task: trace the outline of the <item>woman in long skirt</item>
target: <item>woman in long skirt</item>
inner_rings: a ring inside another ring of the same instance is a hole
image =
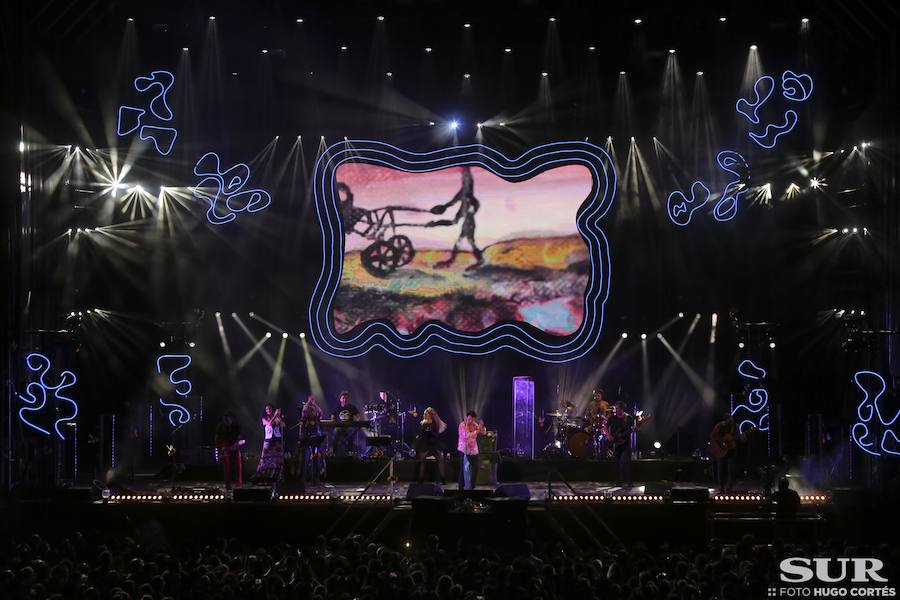
[[[284,477],[283,470],[284,463],[283,432],[284,425],[280,409],[275,409],[272,404],[267,403],[262,421],[265,433],[264,442],[256,473],[256,479],[267,479],[274,483],[282,481]]]

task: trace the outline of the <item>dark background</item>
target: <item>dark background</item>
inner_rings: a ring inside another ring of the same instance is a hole
[[[3,107],[8,347],[5,369],[8,402],[24,384],[24,354],[38,348],[79,374],[80,430],[96,429],[100,413],[116,413],[127,422],[141,420],[160,391],[153,368],[163,340],[169,351],[192,350],[193,410],[203,396],[205,423],[192,425],[194,443],[211,444],[212,425],[227,408],[254,434],[274,368],[262,351],[235,373],[224,353],[213,313],[220,311],[235,360],[270,330],[263,350],[275,360],[283,331],[288,333],[276,404],[294,408],[314,386],[304,358],[308,352],[330,409],[347,388],[360,408],[384,387],[420,409],[432,404],[450,421],[476,406],[506,447],[511,430],[511,377],[533,376],[538,407],[551,411],[558,396],[583,403],[594,386],[656,415],[641,440],[663,440],[668,452],[687,453],[700,446],[738,384],[734,367],[748,356],[769,370],[770,399],[782,412],[777,453],[802,454],[807,414],[822,413],[833,431],[846,436],[857,400],[849,378],[859,368],[898,373],[887,336],[853,332],[896,328],[897,207],[896,108],[897,9],[888,3],[724,3],[717,8],[691,3],[398,2],[368,3],[219,2],[10,2],[3,27],[9,95]],[[620,183],[614,206],[605,220],[614,268],[603,336],[594,351],[572,363],[550,366],[510,352],[467,358],[433,351],[418,359],[398,360],[377,349],[356,360],[334,360],[301,343],[297,333],[306,330],[309,298],[321,265],[321,240],[307,184],[323,135],[328,145],[344,137],[383,140],[417,152],[479,140],[511,156],[547,141],[587,138],[601,145],[612,135]],[[122,181],[150,190],[195,185],[190,169],[199,155],[216,149],[225,165],[250,162],[253,182],[273,193],[270,208],[219,227],[208,225],[196,200],[143,206],[113,198],[79,161],[63,166],[67,145],[96,149],[107,164],[113,147],[131,168]],[[809,72],[816,82],[812,100],[798,108],[799,126],[770,152],[751,145],[733,104],[742,92],[749,44],[757,44],[764,71],[777,79],[783,69]],[[751,165],[752,186],[771,183],[773,199],[744,204],[732,222],[697,217],[687,229],[674,227],[665,216],[665,196],[701,177],[716,191],[724,184],[713,157],[725,147],[741,151]],[[132,99],[133,77],[161,67],[176,73],[173,108],[180,137],[168,158],[114,134],[116,107]],[[677,348],[696,313],[701,315],[680,356],[714,391],[708,398],[654,335],[682,310],[687,316],[668,325],[663,334]],[[489,127],[475,140],[475,121],[508,122],[506,129]],[[77,228],[106,227],[110,235],[64,235]],[[602,377],[597,369],[621,338],[628,333]],[[848,226],[868,229],[871,235],[824,234]],[[19,170],[32,176],[31,193],[19,193]],[[837,318],[835,308],[866,312],[864,319]],[[89,309],[107,312],[68,321],[67,314]],[[716,344],[710,345],[711,313],[719,315]],[[645,162],[628,161],[631,136]],[[7,432],[14,441],[28,436],[15,421]],[[791,182],[801,188],[793,198],[782,197]],[[446,125],[454,117],[462,124],[455,137]],[[247,336],[230,316],[234,311],[252,335]],[[22,131],[28,150],[14,153]],[[826,187],[810,188],[810,177],[824,179]],[[654,152],[654,135],[670,153]],[[275,327],[247,316],[250,310]]]

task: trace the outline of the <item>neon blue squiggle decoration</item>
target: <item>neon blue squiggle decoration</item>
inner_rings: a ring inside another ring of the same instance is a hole
[[[220,159],[216,152],[207,152],[197,162],[194,167],[194,174],[202,179],[192,190],[193,196],[210,204],[206,214],[207,219],[211,224],[218,225],[233,221],[236,217],[236,213],[243,212],[253,213],[265,209],[272,201],[271,195],[263,189],[242,189],[250,177],[251,172],[249,166],[241,162],[222,172],[220,168]],[[224,214],[220,211],[224,208]]]
[[[48,382],[46,378],[51,366],[51,360],[41,353],[31,353],[26,356],[25,361],[27,368],[34,373],[39,373],[37,381],[33,381],[27,384],[25,389],[27,397],[18,393],[19,398],[26,404],[18,412],[20,420],[26,425],[44,435],[50,436],[51,432],[33,422],[30,417],[30,413],[38,413],[43,410],[47,403],[48,392],[52,392],[53,397],[57,399],[57,408],[60,401],[67,403],[73,408],[70,415],[59,418],[54,423],[54,429],[58,437],[64,441],[65,437],[58,427],[61,423],[74,420],[78,413],[78,403],[59,392],[72,386],[78,381],[73,372],[66,370],[61,373],[59,382],[55,384]]]
[[[513,160],[493,149],[479,144],[446,148],[424,153],[411,152],[386,143],[368,140],[352,140],[333,145],[320,154],[314,170],[314,193],[317,215],[323,235],[323,267],[312,296],[309,312],[312,338],[319,349],[330,355],[343,358],[360,356],[377,347],[399,358],[417,357],[434,348],[457,354],[483,355],[507,348],[544,362],[565,362],[582,356],[595,345],[602,328],[604,304],[608,296],[611,265],[608,242],[598,223],[612,205],[615,189],[615,172],[611,159],[601,147],[585,142],[557,142],[534,147]],[[591,172],[593,179],[591,194],[582,205],[576,217],[576,227],[588,246],[591,263],[591,275],[585,295],[585,315],[580,329],[560,342],[550,342],[534,336],[530,327],[519,323],[498,323],[474,334],[459,331],[437,322],[429,322],[410,334],[401,334],[387,321],[376,321],[365,324],[354,334],[340,335],[334,330],[332,305],[342,275],[344,235],[335,187],[335,172],[340,165],[350,161],[384,166],[411,173],[431,172],[457,166],[479,166],[508,181],[523,181],[556,166],[582,164]]]
[[[790,70],[786,70],[782,75],[782,93],[785,98],[791,101],[798,102],[806,101],[811,97],[813,90],[813,81],[810,75],[805,73],[797,74]]]
[[[175,393],[179,396],[186,397],[190,393],[192,386],[190,379],[183,375],[179,375],[180,379],[176,379],[176,375],[190,366],[192,359],[190,355],[182,354],[163,354],[158,357],[156,363],[158,374],[164,374],[162,363],[164,361],[174,360],[183,363],[179,366],[168,373],[168,381],[173,384]],[[167,402],[160,398],[159,401],[161,405],[169,409],[168,415],[168,419],[173,428],[188,423],[191,419],[189,411],[183,405],[173,402]]]
[[[746,415],[737,427],[742,434],[746,425],[751,425],[760,431],[769,431],[769,398],[767,390],[761,387],[755,387],[748,393],[746,403],[735,405],[730,414],[734,416],[741,412]],[[738,374],[748,380],[760,382],[767,376],[766,371],[749,359],[744,359],[737,367]]]
[[[695,181],[691,187],[691,197],[689,200],[684,193],[679,190],[672,191],[667,200],[667,213],[671,221],[675,224],[682,227],[687,226],[690,222],[693,214],[708,202],[710,197],[710,191],[704,183],[700,181]]]
[[[738,366],[738,373],[745,378],[755,380],[760,380],[766,377],[766,371],[762,368],[758,366],[750,359],[744,359]]]
[[[148,111],[143,108],[123,105],[118,108],[116,134],[121,137],[139,130],[139,139],[143,141],[150,140],[158,153],[165,156],[169,154],[173,148],[177,135],[177,129],[170,127],[143,123]],[[175,77],[171,72],[164,70],[155,70],[147,77],[139,76],[133,81],[134,88],[139,92],[143,93],[155,91],[155,95],[150,100],[148,104],[150,115],[159,121],[168,122],[172,120],[174,115],[168,103],[167,96],[175,81]]]
[[[758,114],[759,109],[768,101],[772,94],[775,86],[772,76],[764,75],[754,83],[753,90],[755,98],[752,102],[742,98],[738,99],[735,106],[737,112],[743,116],[749,121],[754,124],[759,124],[760,120]]]
[[[715,203],[712,213],[716,220],[722,222],[731,220],[737,215],[740,200],[749,190],[744,183],[748,178],[749,166],[745,158],[737,152],[732,150],[724,150],[719,152],[716,159],[719,167],[732,175],[735,179],[726,184],[721,196]],[[707,203],[710,196],[709,188],[701,181],[696,181],[692,184],[690,201],[680,190],[672,191],[667,200],[667,215],[674,224],[683,227],[689,224],[694,212]],[[698,197],[703,200],[698,202]]]
[[[145,125],[140,127],[139,137],[142,141],[151,140],[157,152],[165,156],[169,154],[174,146],[174,143],[177,137],[177,132],[176,128]]]
[[[864,395],[857,407],[858,422],[854,423],[851,428],[851,439],[863,451],[873,456],[881,456],[885,453],[896,456],[900,456],[900,441],[895,431],[891,428],[900,418],[900,408],[891,419],[886,418],[882,412],[881,401],[887,389],[887,385],[884,378],[876,372],[862,369],[854,374],[853,379],[855,385]],[[884,428],[880,441],[875,430],[876,427]]]
[[[765,128],[764,133],[760,135],[754,132],[749,132],[749,137],[755,142],[762,147],[768,149],[774,148],[779,138],[784,135],[791,132],[795,127],[798,121],[798,116],[796,112],[790,109],[784,112],[784,122],[780,124],[768,124]]]
[[[754,83],[754,100],[750,101],[744,98],[739,98],[735,105],[736,111],[754,125],[760,125],[759,110],[771,97],[774,87],[774,78],[765,74]],[[782,122],[766,124],[761,134],[754,131],[748,132],[750,139],[764,149],[773,149],[780,138],[794,130],[799,119],[797,114],[794,110],[788,109],[783,112]],[[782,73],[781,79],[782,97],[791,102],[805,102],[811,97],[813,90],[813,81],[810,75],[805,73],[797,73],[787,70]]]

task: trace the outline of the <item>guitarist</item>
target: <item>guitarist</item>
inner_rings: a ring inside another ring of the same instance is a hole
[[[617,401],[614,406],[613,413],[607,420],[607,426],[608,438],[613,446],[613,456],[616,466],[618,483],[631,482],[631,450],[630,443],[631,433],[637,430],[632,416],[625,412],[623,402]]]
[[[716,474],[720,491],[732,491],[737,471],[737,442],[746,440],[746,432],[740,433],[733,417],[730,412],[726,412],[724,419],[716,424],[710,434],[710,456],[716,460]]]
[[[224,471],[224,480],[226,489],[242,486],[242,457],[240,449],[244,442],[241,436],[240,426],[234,420],[233,414],[229,411],[223,415],[222,420],[217,426],[215,434],[215,444],[220,453],[220,458]]]

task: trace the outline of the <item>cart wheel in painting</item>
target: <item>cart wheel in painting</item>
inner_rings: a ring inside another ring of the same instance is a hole
[[[397,253],[397,267],[401,267],[404,266],[412,261],[415,255],[415,251],[411,241],[407,236],[401,235],[397,235],[389,238],[388,242],[393,246]]]
[[[361,254],[361,260],[364,267],[371,275],[378,277],[385,277],[395,269],[397,265],[398,254],[396,249],[390,243],[380,240],[366,247]]]

